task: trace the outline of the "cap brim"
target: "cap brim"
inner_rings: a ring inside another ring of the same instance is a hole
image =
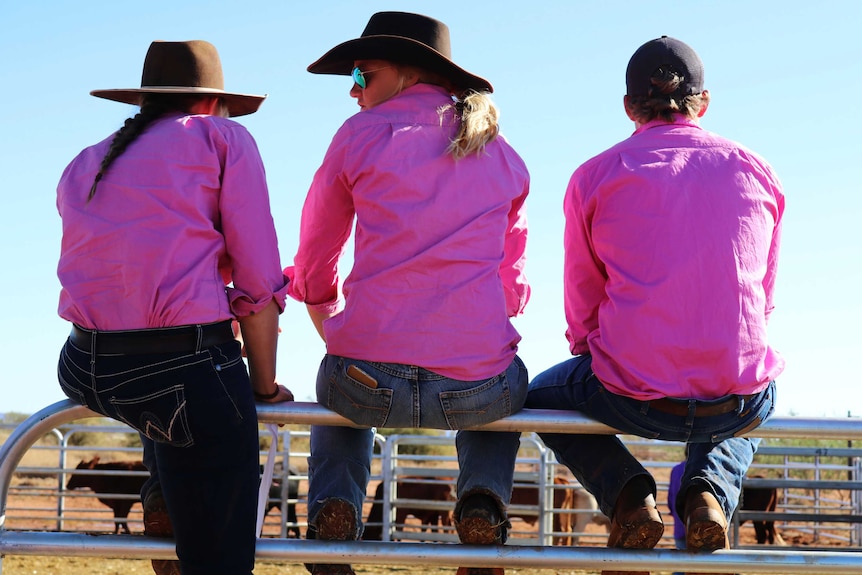
[[[94,90],[89,93],[93,96],[113,101],[135,105],[140,105],[142,95],[147,94],[209,95],[220,97],[224,100],[231,118],[250,114],[256,112],[260,107],[267,95],[261,95],[239,94],[211,88],[189,87],[143,87],[136,89],[112,89]]]
[[[471,89],[480,92],[493,92],[493,87],[490,82],[461,68],[441,53],[420,42],[400,36],[377,35],[358,38],[341,43],[330,50],[307,68],[310,73],[321,74],[350,75],[354,66],[354,61],[359,60],[381,59],[424,67],[433,72],[439,73],[451,81],[462,90]]]

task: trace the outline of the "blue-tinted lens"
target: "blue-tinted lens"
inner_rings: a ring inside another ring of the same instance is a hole
[[[354,67],[351,74],[353,80],[360,88],[365,89],[366,87],[366,81],[362,71],[358,67]]]

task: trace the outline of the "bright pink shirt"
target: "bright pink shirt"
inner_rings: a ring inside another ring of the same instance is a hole
[[[340,312],[324,322],[328,353],[362,360],[416,365],[451,378],[474,381],[500,374],[512,362],[520,337],[508,319],[522,312],[530,294],[524,271],[527,226],[524,202],[528,194],[530,176],[522,160],[501,136],[487,145],[483,153],[456,160],[445,151],[457,128],[451,110],[440,116],[437,110],[453,102],[443,89],[419,83],[398,96],[348,119],[335,135],[310,188],[302,213],[299,248],[292,266],[284,270],[291,280],[289,295],[327,314]],[[356,229],[353,267],[339,292],[338,258],[344,252],[356,215]]]
[[[273,298],[283,310],[286,293],[285,278],[282,274],[264,170],[255,141],[243,126],[231,120],[213,116],[187,116],[176,114],[154,121],[109,167],[89,204],[87,198],[93,179],[113,137],[83,150],[67,167],[58,186],[57,206],[62,219],[63,234],[58,276],[62,285],[59,316],[87,328],[106,330],[154,328],[213,322],[247,316],[266,307]]]
[[[593,372],[611,392],[643,400],[667,397],[707,399],[758,392],[783,371],[784,361],[767,343],[767,321],[772,309],[784,200],[779,179],[761,157],[680,117],[673,123],[658,121],[642,126],[629,138],[581,165],[571,178],[564,204],[566,218],[565,305],[570,345],[573,354],[591,353]]]

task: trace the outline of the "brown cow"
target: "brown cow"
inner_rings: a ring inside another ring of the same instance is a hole
[[[66,489],[89,488],[98,495],[98,501],[112,509],[115,520],[115,526],[114,533],[131,533],[127,521],[129,513],[133,505],[140,501],[135,499],[111,497],[111,495],[139,495],[142,487],[147,478],[147,475],[119,475],[107,473],[103,475],[72,473],[66,485]],[[80,470],[131,471],[148,471],[141,461],[117,461],[100,463],[97,455],[90,461],[81,461],[75,469]]]
[[[454,502],[451,485],[444,483],[427,483],[427,478],[417,477],[405,477],[397,483],[396,490],[398,499],[407,499]],[[452,524],[451,512],[437,509],[422,509],[403,506],[396,506],[396,515],[395,522],[403,525],[410,514],[418,519],[422,525],[421,529],[424,533],[428,527],[434,531],[438,525],[448,526]],[[382,540],[383,502],[383,494],[384,484],[382,481],[376,486],[374,502],[366,520],[367,525],[362,536],[362,540]]]
[[[571,545],[578,545],[580,534],[585,532],[587,526],[592,523],[604,527],[607,532],[609,532],[611,523],[610,519],[599,510],[597,501],[594,496],[581,486],[578,486],[572,489],[573,495],[573,509],[581,511],[575,514],[572,528]]]
[[[777,504],[778,495],[776,488],[747,487],[743,487],[741,505],[741,510],[756,511],[775,512]],[[752,520],[755,531],[756,539],[758,544],[763,544],[767,543],[771,544],[786,545],[780,534],[775,530],[774,520]],[[746,521],[741,520],[740,526]],[[762,476],[754,476],[752,477],[762,478]]]
[[[554,484],[560,487],[554,488],[554,496],[553,509],[563,511],[563,513],[553,513],[553,529],[555,533],[564,533],[568,535],[554,536],[554,545],[576,545],[579,537],[570,533],[582,533],[590,522],[606,526],[610,524],[605,516],[598,511],[596,501],[586,490],[579,486],[572,488],[569,480],[563,477],[555,477]],[[511,504],[515,505],[538,506],[538,486],[526,485],[516,485],[513,490]],[[528,512],[513,512],[509,510],[509,518],[519,518],[530,525],[535,525],[538,520],[538,515]],[[592,510],[592,513],[581,513],[573,514],[565,512],[573,510]]]

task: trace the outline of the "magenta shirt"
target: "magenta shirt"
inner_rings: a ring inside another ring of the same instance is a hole
[[[676,123],[653,122],[641,127],[629,138],[583,164],[573,174],[563,203],[566,217],[565,305],[570,349],[574,354],[591,353],[593,372],[611,392],[642,400],[669,397],[708,399],[760,391],[783,371],[784,361],[767,343],[767,321],[772,309],[784,200],[779,179],[761,157],[678,116]]]
[[[63,234],[58,276],[62,285],[59,307],[60,316],[85,328],[104,330],[143,329],[213,322],[246,316],[263,308],[274,298],[283,310],[286,288],[279,257],[264,170],[254,139],[241,124],[220,117],[172,115],[155,121],[119,156],[104,175],[91,202],[87,198],[93,179],[114,135],[82,151],[67,167],[58,185],[57,206],[62,219]]]
[[[529,191],[529,174],[522,160],[501,136],[489,144],[482,155],[455,160],[445,150],[457,127],[450,111],[439,117],[438,109],[452,102],[443,89],[420,83],[382,104],[349,118],[336,133],[310,188],[302,213],[299,248],[292,266],[284,271],[291,278],[289,295],[327,314],[340,311],[324,322],[328,353],[357,359],[419,366],[451,378],[473,381],[498,375],[512,362],[520,337],[508,319],[522,312],[530,294],[524,271],[527,225],[524,203]],[[345,250],[356,215],[356,229],[353,267],[339,292],[338,258]]]

